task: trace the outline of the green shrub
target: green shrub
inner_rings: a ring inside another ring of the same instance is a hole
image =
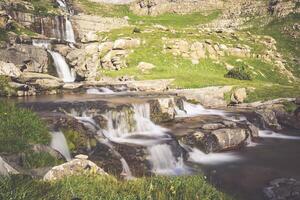
[[[0,101],[0,152],[12,153],[16,153],[27,149],[33,144],[48,144],[51,138],[51,137],[44,122],[40,120],[36,114],[29,110],[17,107],[13,104],[6,101]]]
[[[63,163],[63,161],[60,161],[54,157],[50,154],[46,152],[35,152],[29,151],[27,152],[26,152],[24,157],[23,158],[22,163],[23,167],[30,169],[44,167],[50,167],[58,165]]]
[[[93,175],[85,176],[78,176],[68,177],[62,180],[50,183],[34,180],[24,177],[16,177],[6,178],[0,182],[0,199],[26,200],[33,199],[41,199],[45,200],[56,199],[69,199],[76,198],[84,200],[135,200],[149,199],[158,200],[225,200],[230,198],[217,190],[205,181],[205,179],[201,176],[164,177],[144,178],[128,181],[119,181],[110,176],[103,176]]]
[[[235,67],[226,74],[225,73],[225,77],[230,78],[241,80],[252,80],[252,78],[250,72],[245,69],[245,67]]]
[[[10,80],[10,78],[5,76],[0,75],[0,96],[6,96],[8,92],[9,88],[9,84],[8,84]]]

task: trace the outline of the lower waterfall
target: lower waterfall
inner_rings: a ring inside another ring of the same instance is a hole
[[[72,159],[71,156],[67,143],[66,139],[64,135],[61,131],[57,131],[59,132],[51,132],[52,136],[51,145],[50,145],[52,148],[56,150],[63,155],[66,160],[69,161]]]

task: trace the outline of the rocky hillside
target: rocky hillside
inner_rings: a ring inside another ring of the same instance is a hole
[[[196,88],[215,85],[227,85],[246,88],[249,94],[248,101],[278,97],[296,96],[300,93],[299,84],[300,69],[299,64],[299,12],[300,8],[298,0],[287,1],[281,0],[260,0],[254,1],[244,0],[224,1],[220,0],[198,1],[183,0],[119,1],[73,0],[40,0],[30,1],[0,0],[0,24],[1,56],[0,60],[1,88],[1,95],[23,96],[50,93],[59,93],[81,88],[93,84],[123,84],[132,83],[138,80],[169,79],[175,80],[168,88]],[[67,71],[62,71],[59,66],[62,62]],[[132,89],[138,89],[134,83]]]

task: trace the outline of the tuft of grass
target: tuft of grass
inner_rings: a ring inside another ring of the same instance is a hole
[[[5,153],[16,153],[24,151],[30,148],[31,144],[49,144],[51,137],[44,122],[40,120],[36,114],[29,110],[17,107],[17,106],[7,101],[0,101],[0,152]]]
[[[174,200],[226,200],[231,198],[220,192],[206,182],[202,176],[164,177],[143,178],[130,181],[119,181],[110,176],[89,175],[76,176],[68,177],[62,180],[50,183],[31,179],[29,177],[19,176],[5,177],[7,178],[0,179],[0,187],[1,191],[0,195],[0,199],[11,199],[18,200],[41,199],[45,200],[56,199],[71,199],[94,200],[98,199],[113,200],[136,200],[145,199]]]
[[[245,69],[245,67],[235,67],[226,74],[225,73],[225,77],[230,78],[241,80],[252,80],[252,78],[250,72]]]

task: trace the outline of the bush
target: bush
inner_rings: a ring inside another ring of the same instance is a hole
[[[49,144],[51,137],[44,122],[40,120],[36,114],[29,110],[17,107],[13,104],[6,101],[0,101],[0,152],[13,153],[24,151],[29,148],[33,144]]]
[[[252,78],[250,72],[245,69],[245,67],[235,67],[226,74],[225,77],[230,78],[241,80],[252,80]]]
[[[0,75],[0,96],[6,96],[8,93],[9,88],[9,84],[8,84],[10,80],[10,78],[5,76]]]
[[[46,200],[55,199],[73,199],[77,198],[83,200],[94,200],[98,199],[109,200],[139,200],[144,199],[171,200],[222,200],[231,199],[224,194],[218,191],[209,184],[208,184],[202,176],[163,177],[143,178],[130,181],[119,181],[110,176],[89,175],[78,176],[68,177],[62,180],[50,183],[30,179],[26,177],[22,177],[14,176],[10,178],[6,178],[1,182],[0,180],[0,199],[15,199],[13,200],[40,199]]]

